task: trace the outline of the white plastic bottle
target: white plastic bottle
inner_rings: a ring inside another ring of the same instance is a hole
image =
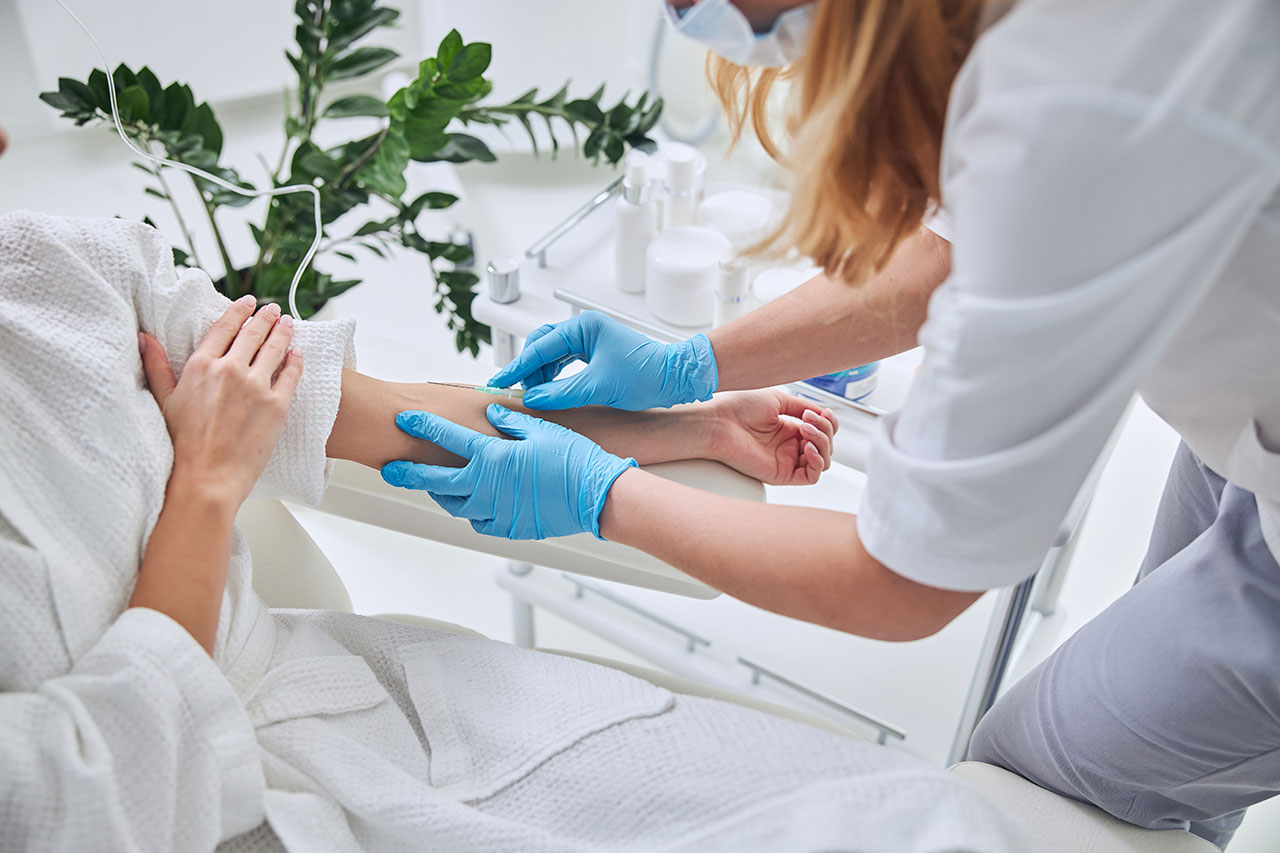
[[[702,200],[703,179],[707,164],[706,158],[694,147],[680,143],[668,143],[662,147],[666,162],[666,194],[664,198],[664,229],[686,226],[696,225],[698,207]]]
[[[631,151],[626,158],[622,194],[616,204],[615,269],[615,284],[624,293],[643,293],[645,288],[646,250],[656,230],[656,221],[648,176],[648,158],[642,151]]]
[[[750,264],[743,258],[735,257],[720,262],[720,277],[716,291],[716,300],[714,306],[713,325],[718,327],[734,320],[746,313],[745,299],[748,293]]]

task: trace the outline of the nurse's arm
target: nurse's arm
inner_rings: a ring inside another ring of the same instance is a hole
[[[942,629],[980,597],[981,593],[945,590],[919,584],[896,574],[869,554],[859,539],[855,515],[827,510],[763,504],[725,498],[677,484],[633,468],[615,480],[599,520],[603,538],[636,547],[738,599],[770,611],[853,634],[886,641],[909,641],[927,637]]]
[[[719,374],[719,390],[761,388],[835,372],[888,357],[914,347],[932,293],[949,275],[951,264],[950,243],[924,227],[904,242],[881,271],[861,286],[854,287],[821,275],[757,310],[708,333]]]

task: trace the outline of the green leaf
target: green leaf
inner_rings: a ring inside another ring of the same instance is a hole
[[[539,105],[551,109],[560,109],[565,105],[569,87],[567,83],[549,98]]]
[[[458,201],[458,197],[447,192],[435,191],[429,191],[415,198],[405,209],[405,218],[414,219],[425,209],[436,210],[448,208]]]
[[[127,66],[122,63],[115,70],[112,74],[112,78],[117,92],[117,98],[122,90],[137,83],[137,79],[133,72]]]
[[[468,292],[479,282],[477,274],[465,271],[439,271],[437,275],[437,281],[447,289],[451,298],[457,298],[456,294]]]
[[[386,7],[382,7],[374,10],[371,15],[352,21],[345,21],[338,24],[334,29],[329,38],[329,49],[333,51],[339,51],[343,50],[379,26],[388,26],[396,21],[400,14],[398,10]]]
[[[164,90],[153,72],[148,67],[144,67],[137,72],[138,84],[142,86],[148,97],[149,103],[149,109],[146,121],[157,125],[164,111]]]
[[[302,58],[286,52],[286,57],[290,64],[293,68],[298,77],[304,79],[309,77],[306,64]]]
[[[452,82],[465,82],[480,77],[490,64],[492,51],[490,43],[478,42],[465,45],[459,50],[447,66],[441,63],[442,67],[447,67],[446,75]]]
[[[211,107],[206,102],[187,112],[178,131],[184,136],[189,135],[199,136],[202,141],[202,147],[214,155],[215,161],[221,150],[223,139],[222,132]]]
[[[457,264],[464,264],[474,260],[474,250],[470,245],[446,242],[429,241],[426,246],[427,253],[434,258],[439,258]]]
[[[96,97],[88,85],[72,78],[61,77],[58,81],[60,94],[79,111],[96,111]]]
[[[147,119],[150,108],[149,98],[142,86],[136,84],[127,87],[117,93],[117,104],[121,121],[126,123],[143,121]]]
[[[622,158],[625,153],[625,145],[623,139],[619,137],[610,135],[603,148],[606,159],[611,164],[615,164]]]
[[[564,109],[573,119],[582,123],[592,125],[598,125],[604,121],[604,114],[597,104],[589,99],[579,99],[566,104]]]
[[[344,164],[331,158],[325,153],[314,147],[304,145],[295,159],[293,180],[299,179],[308,180],[318,176],[327,182],[335,181],[342,175]]]
[[[456,133],[447,134],[447,142],[434,155],[434,160],[458,163],[473,161],[492,162],[496,161],[496,157],[484,142],[477,138],[466,134]]]
[[[345,251],[339,250],[335,250],[334,254],[342,258],[351,262],[355,262],[356,258],[350,253]]]
[[[182,128],[187,115],[195,106],[194,97],[189,87],[175,82],[169,85],[164,92],[164,110],[157,123],[161,128],[178,131]]]
[[[606,140],[606,132],[601,128],[597,128],[590,133],[583,145],[583,153],[585,157],[596,159],[601,151]]]
[[[625,99],[609,110],[606,119],[606,123],[608,127],[618,130],[626,130],[631,118],[632,112],[631,108],[627,105]]]
[[[357,229],[354,236],[363,236],[383,232],[388,230],[399,222],[399,216],[394,216],[384,220],[367,222]]]
[[[385,117],[389,115],[388,105],[378,98],[368,95],[357,94],[338,99],[329,105],[324,111],[323,116],[334,118],[361,116]]]
[[[539,152],[537,140],[531,121],[527,113],[522,112],[517,114],[517,118],[526,131],[531,143],[533,155],[537,156]],[[554,143],[554,134],[552,137]]]
[[[457,30],[453,29],[442,40],[438,48],[435,67],[439,69],[448,69],[463,45],[463,39]]]
[[[461,104],[473,102],[487,95],[492,90],[492,83],[481,77],[476,77],[469,80],[458,82],[447,82],[439,84],[434,87],[434,94],[441,98],[459,102],[459,109]]]
[[[148,186],[144,188],[144,192],[149,195],[165,200],[169,200],[169,196],[157,189]]]
[[[374,154],[359,171],[356,176],[357,180],[367,188],[376,193],[397,198],[404,194],[407,188],[404,173],[410,160],[410,147],[402,132],[392,130],[385,136]]]
[[[343,54],[330,67],[327,76],[329,80],[339,80],[357,77],[373,71],[397,59],[399,55],[396,51],[382,47],[360,47]]]
[[[94,94],[96,106],[105,112],[110,113],[110,97],[106,73],[101,69],[93,69],[88,79],[88,85]]]
[[[46,91],[39,94],[39,99],[45,103],[69,116],[79,112],[78,108],[65,96],[61,93],[56,91]]]
[[[637,128],[637,133],[646,134],[655,127],[659,120],[663,111],[664,103],[663,98],[657,98],[644,114]]]

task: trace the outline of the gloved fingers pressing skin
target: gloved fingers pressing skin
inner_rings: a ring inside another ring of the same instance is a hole
[[[520,412],[516,412],[495,403],[489,405],[486,409],[486,416],[490,423],[501,432],[514,438],[522,440],[533,437],[551,425],[547,422]]]
[[[430,412],[409,410],[400,412],[396,417],[397,426],[407,434],[430,441],[445,450],[468,460],[489,442],[496,440],[490,437],[461,426]]]
[[[381,473],[384,480],[391,485],[403,488],[426,491],[440,495],[457,496],[465,496],[471,494],[474,489],[473,477],[467,468],[452,468],[400,461],[393,461],[383,466]]]
[[[561,410],[594,404],[611,405],[611,401],[599,399],[595,393],[595,383],[592,368],[589,366],[578,373],[563,379],[558,379],[527,390],[521,401],[527,408],[548,411]]]
[[[582,314],[560,324],[542,327],[530,334],[522,353],[490,379],[490,384],[499,387],[508,387],[521,381],[538,370],[568,357],[588,355],[582,351],[582,335],[577,331]]]

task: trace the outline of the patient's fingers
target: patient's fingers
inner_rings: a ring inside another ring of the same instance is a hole
[[[824,414],[814,410],[807,410],[802,417],[802,420],[813,425],[819,429],[829,438],[833,438],[837,429],[837,426],[833,419],[829,419],[825,413],[829,413],[829,410],[823,410]]]
[[[290,315],[279,316],[276,323],[269,331],[266,339],[252,360],[252,372],[270,381],[280,369],[289,347],[294,331],[294,321]]]
[[[225,354],[246,320],[252,313],[257,300],[251,295],[246,295],[230,305],[223,314],[209,329],[193,354],[199,354],[211,359],[220,358]]]
[[[833,444],[833,436],[826,430],[807,419],[801,423],[801,432],[805,439],[814,445],[824,460],[824,470],[829,467]],[[823,419],[822,422],[829,428],[831,427]]]
[[[139,346],[142,363],[148,387],[159,406],[163,409],[165,402],[176,386],[176,380],[164,348],[156,338],[146,333],[139,333]]]
[[[240,330],[227,352],[227,357],[246,365],[250,364],[269,334],[276,325],[281,315],[281,309],[277,304],[271,303],[262,307]]]
[[[812,484],[818,481],[821,473],[829,463],[825,461],[815,445],[811,442],[806,442],[802,451],[801,460],[804,466],[803,477],[805,483]]]
[[[303,371],[303,355],[298,349],[292,349],[286,355],[286,359],[275,380],[273,390],[286,401],[291,400],[299,384]]]

